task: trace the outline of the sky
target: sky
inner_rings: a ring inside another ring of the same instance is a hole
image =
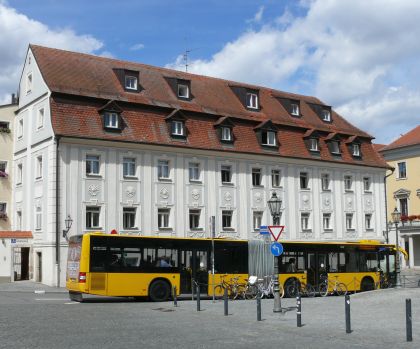
[[[283,91],[315,96],[334,109],[350,122],[375,137],[374,143],[388,144],[420,124],[420,0],[277,0],[119,0],[74,0],[70,1],[50,0],[0,0],[0,103],[10,103],[10,94],[17,91],[21,72],[28,45],[30,43],[171,68],[185,71],[185,52],[188,51],[188,72],[259,85]]]

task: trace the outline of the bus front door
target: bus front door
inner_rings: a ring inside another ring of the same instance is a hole
[[[200,293],[207,294],[208,268],[208,250],[190,249],[192,250],[181,250],[181,270],[180,277],[181,291],[180,289],[181,294],[187,294],[192,293],[193,289],[193,285],[194,281],[200,284]]]
[[[327,271],[327,253],[322,253],[308,252],[308,269],[307,273],[308,277],[308,283],[314,286],[318,286],[321,281],[322,281],[322,277],[326,275]]]

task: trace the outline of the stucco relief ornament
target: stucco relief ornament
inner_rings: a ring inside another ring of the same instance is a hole
[[[350,209],[353,205],[353,201],[352,198],[347,198],[347,204]]]
[[[224,195],[224,197],[225,201],[226,201],[230,202],[232,199],[232,194],[228,192],[227,191]]]
[[[324,198],[324,206],[329,207],[331,202],[330,203],[330,198]]]
[[[126,193],[127,197],[132,198],[135,196],[136,191],[134,187],[130,186],[129,185],[126,189]]]
[[[371,199],[366,199],[366,204],[369,208],[372,204],[372,203]]]
[[[259,203],[262,201],[262,194],[259,192],[258,191],[255,195],[255,201]]]
[[[168,192],[167,188],[162,188],[160,191],[160,197],[163,199],[168,199],[169,197],[169,190]]]
[[[192,189],[191,195],[194,200],[199,200],[200,196],[200,191],[196,189],[194,189],[193,191]]]
[[[94,196],[96,197],[98,195],[99,191],[99,186],[97,185],[90,185],[88,189],[88,191],[90,195],[90,196]]]
[[[303,195],[302,198],[302,199],[304,203],[304,204],[308,204],[309,200],[309,197],[307,195]]]

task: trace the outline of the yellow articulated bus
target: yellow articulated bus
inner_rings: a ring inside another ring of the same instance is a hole
[[[147,297],[153,301],[165,301],[171,298],[175,286],[177,295],[192,293],[194,283],[201,284],[200,292],[206,295],[213,295],[214,286],[221,283],[224,277],[226,281],[236,277],[241,282],[245,282],[249,275],[257,275],[261,277],[272,274],[274,260],[267,245],[260,241],[248,241],[217,239],[202,239],[147,237],[98,233],[89,233],[70,237],[69,242],[66,283],[71,300],[83,301],[83,294],[110,296]],[[393,245],[380,244],[374,241],[322,243],[282,241],[284,252],[279,259],[279,280],[286,292],[286,296],[292,296],[289,285],[295,283],[310,284],[316,287],[324,280],[337,281],[346,285],[348,291],[359,291],[375,289],[380,282],[381,273],[389,274],[394,264],[395,252]],[[269,266],[267,270],[257,268],[257,264]],[[254,248],[258,243],[261,248]]]

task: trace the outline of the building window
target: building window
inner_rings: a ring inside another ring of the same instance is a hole
[[[272,131],[262,131],[262,145],[271,146],[276,146],[276,132]]]
[[[189,89],[188,85],[182,84],[178,84],[178,97],[183,98],[189,98]]]
[[[195,230],[200,229],[200,217],[201,211],[197,209],[190,209],[189,212],[189,224],[190,230]]]
[[[329,110],[325,109],[323,109],[322,112],[322,120],[325,121],[329,121],[327,122],[331,121],[331,114]]]
[[[136,159],[131,157],[124,157],[123,160],[123,176],[126,177],[135,177],[136,175]]]
[[[233,212],[229,210],[223,210],[222,213],[222,228],[223,230],[228,229],[232,229],[232,218]]]
[[[300,189],[309,189],[309,180],[308,173],[306,172],[301,172],[300,175]]]
[[[123,210],[123,229],[126,230],[135,229],[136,227],[136,208],[128,207],[124,207]]]
[[[17,167],[17,175],[16,184],[22,184],[23,176],[23,164],[18,164]]]
[[[169,169],[169,161],[167,160],[159,160],[158,163],[158,179],[169,179],[170,172]]]
[[[280,187],[281,185],[281,171],[277,169],[273,169],[271,172],[272,187]]]
[[[42,108],[38,110],[37,117],[37,129],[41,129],[44,125],[44,117],[45,111],[44,113],[44,108]]]
[[[42,211],[41,207],[37,206],[35,209],[35,230],[41,230],[42,228]]]
[[[7,169],[7,161],[0,161],[0,177],[6,178],[7,176],[8,178]]]
[[[400,209],[401,215],[408,216],[408,202],[407,198],[401,198],[403,199],[399,199],[400,207]]]
[[[262,224],[263,212],[253,212],[253,226],[254,230],[259,230]]]
[[[252,185],[255,186],[261,186],[261,182],[262,178],[261,169],[259,168],[252,168]]]
[[[309,141],[309,150],[312,151],[319,151],[318,140],[319,139],[314,138],[310,138]]]
[[[193,162],[189,163],[189,181],[199,181],[200,179],[200,164],[198,163],[191,163]]]
[[[359,157],[360,155],[360,145],[358,144],[353,144],[353,156]]]
[[[21,119],[18,121],[17,134],[18,139],[21,139],[23,136],[23,131],[24,123],[23,119]]]
[[[27,75],[26,84],[26,93],[29,94],[32,90],[32,84],[33,82],[32,73],[30,73]]]
[[[231,166],[227,165],[222,165],[221,168],[221,177],[222,183],[231,183]]]
[[[302,231],[309,230],[310,230],[309,220],[310,214],[308,213],[301,213],[301,225]]]
[[[118,114],[114,112],[105,112],[104,115],[105,121],[104,123],[106,128],[114,128],[114,129],[119,127],[118,122]]]
[[[300,114],[299,109],[299,105],[295,103],[292,103],[291,106],[291,114],[295,116],[299,116]]]
[[[100,207],[93,206],[93,207],[88,206],[87,208],[86,206],[86,229],[91,229],[100,228],[100,223],[99,225],[100,219]]]
[[[346,216],[346,230],[352,230],[353,228],[353,214],[351,213],[347,213]]]
[[[137,77],[133,76],[127,76],[129,75],[125,76],[125,88],[131,90],[137,90]]]
[[[165,228],[169,228],[170,209],[158,209],[158,228],[160,229]]]
[[[22,211],[18,210],[16,213],[16,230],[21,230],[22,228]]]
[[[344,186],[346,191],[351,191],[352,189],[352,185],[353,179],[352,181],[352,176],[344,176]]]
[[[325,191],[329,191],[330,189],[330,175],[325,173],[321,175],[322,190]]]
[[[100,173],[100,157],[96,155],[86,155],[86,175],[99,175]]]
[[[254,93],[247,93],[246,97],[247,107],[250,108],[254,109],[258,109],[258,95]]]
[[[231,128],[227,127],[221,127],[221,140],[224,141],[232,141],[232,132]]]
[[[366,230],[371,230],[372,228],[372,214],[365,214],[365,224]]]
[[[0,133],[10,133],[9,123],[4,121],[0,121]]]
[[[326,230],[331,230],[331,213],[323,213],[323,229]]]
[[[396,165],[398,165],[398,178],[401,179],[405,179],[406,177],[406,163],[404,162],[400,162]]]
[[[43,166],[43,160],[42,156],[37,156],[36,159],[36,179],[40,179],[42,178]]]
[[[173,120],[171,126],[172,124],[172,135],[179,136],[184,136],[184,123],[183,121]]]
[[[0,204],[0,214],[5,214],[6,212],[7,204],[2,202]]]
[[[338,141],[332,141],[331,144],[331,153],[336,154],[340,154],[340,150],[339,143]]]
[[[371,190],[371,181],[370,177],[364,177],[363,180],[364,191],[366,192],[370,192]]]

